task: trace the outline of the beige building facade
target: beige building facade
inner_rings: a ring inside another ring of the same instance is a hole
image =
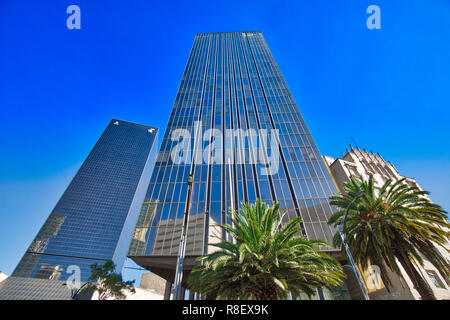
[[[378,190],[389,178],[395,181],[405,178],[406,183],[420,187],[414,179],[400,174],[393,164],[389,161],[385,161],[381,155],[371,152],[350,146],[350,150],[346,149],[346,153],[340,158],[334,158],[327,156],[323,156],[324,161],[327,165],[340,192],[343,192],[345,183],[350,181],[350,176],[362,177],[367,180],[372,173],[374,179],[375,186]],[[391,280],[393,288],[388,292],[385,287],[380,278],[375,267],[363,273],[364,282],[371,299],[381,299],[394,300],[392,299],[407,300],[420,299],[420,296],[413,284],[399,263],[402,274],[401,278],[392,272],[388,275]],[[424,259],[424,266],[418,266],[418,270],[431,287],[437,299],[450,299],[450,279],[444,278],[430,262]],[[438,249],[450,262],[450,242],[447,242],[446,248],[438,247]]]

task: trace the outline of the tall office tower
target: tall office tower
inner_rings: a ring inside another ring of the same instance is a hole
[[[213,249],[207,245],[213,241],[218,241],[213,235],[225,236],[216,224],[227,222],[228,207],[238,208],[242,201],[253,203],[258,197],[267,203],[280,202],[281,208],[288,211],[287,219],[302,216],[305,236],[311,239],[325,239],[331,241],[333,232],[327,224],[327,220],[332,210],[328,203],[328,196],[337,191],[327,168],[272,55],[260,32],[197,33],[173,106],[128,255],[138,264],[156,273],[169,281],[173,281],[180,240],[180,233],[187,203],[191,203],[186,246],[185,272],[189,272],[194,258]],[[186,177],[193,175],[192,195],[188,202]]]
[[[94,263],[101,264],[110,259],[116,263],[119,272],[122,268],[134,229],[156,159],[158,138],[158,128],[113,119],[108,125],[33,241],[11,276],[3,286],[0,292],[0,299],[59,299],[67,296],[67,286],[63,286],[59,280],[65,280],[79,268],[81,281],[86,281],[90,275],[90,265]]]

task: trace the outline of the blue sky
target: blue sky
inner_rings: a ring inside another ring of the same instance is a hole
[[[198,32],[261,30],[322,153],[338,157],[354,137],[360,147],[377,152],[395,164],[401,174],[415,178],[423,188],[431,191],[431,198],[449,211],[450,150],[450,132],[448,122],[450,114],[450,2],[446,0],[346,1],[146,1],[62,1],[58,0],[24,1],[2,0],[0,4],[0,107],[1,115],[0,140],[2,153],[0,159],[0,270],[10,274],[92,147],[111,118],[116,118],[165,128],[194,36]],[[76,3],[81,9],[81,30],[68,30],[66,26],[66,7]],[[381,9],[381,30],[369,30],[366,26],[366,7],[376,3]]]

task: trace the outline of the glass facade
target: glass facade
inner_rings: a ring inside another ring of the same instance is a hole
[[[209,251],[208,244],[215,240],[212,235],[225,237],[216,224],[226,223],[230,205],[237,209],[242,201],[253,203],[259,197],[268,204],[279,201],[282,209],[288,211],[287,218],[302,216],[305,235],[310,239],[324,239],[331,242],[333,232],[326,223],[332,210],[328,202],[328,197],[337,190],[326,166],[272,55],[261,32],[229,32],[224,33],[202,33],[196,35],[171,113],[128,253],[139,264],[137,257],[177,256],[183,217],[187,200],[187,175],[192,174],[194,179],[190,204],[190,215],[186,245],[186,255],[201,255]],[[152,270],[151,264],[140,264]]]
[[[113,119],[106,128],[55,207],[14,271],[12,277],[21,277],[58,280],[65,280],[72,274],[68,272],[68,267],[74,265],[80,267],[82,281],[86,281],[90,274],[90,264],[95,263],[103,263],[111,258],[116,264],[119,271],[122,267],[134,228],[156,158],[158,138],[158,128]]]

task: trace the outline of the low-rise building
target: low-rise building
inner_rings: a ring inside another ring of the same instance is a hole
[[[141,278],[139,287],[134,287],[136,293],[127,292],[125,300],[163,300],[166,287],[166,280],[153,273],[144,273]],[[92,297],[92,300],[98,300],[98,292],[95,292]],[[106,300],[114,300],[114,298],[109,298]]]
[[[324,161],[328,166],[338,188],[341,193],[344,191],[344,184],[349,181],[351,176],[355,176],[359,178],[369,179],[370,175],[373,175],[375,187],[378,189],[389,179],[396,181],[404,178],[409,185],[415,185],[420,188],[416,181],[412,178],[401,175],[395,167],[390,161],[385,161],[381,155],[371,152],[350,146],[350,150],[346,149],[346,153],[340,158],[334,158],[327,156],[323,156]],[[409,277],[399,263],[399,266],[402,274],[401,278],[391,271],[388,275],[392,283],[392,290],[388,292],[382,282],[374,276],[375,269],[369,270],[363,273],[364,282],[371,299],[420,299],[420,296]],[[418,271],[428,283],[432,289],[437,299],[450,299],[450,279],[444,278],[430,262],[424,259],[424,266],[417,266]],[[440,252],[450,261],[450,244],[448,241],[446,248],[437,247]],[[374,281],[379,284],[373,284]]]

